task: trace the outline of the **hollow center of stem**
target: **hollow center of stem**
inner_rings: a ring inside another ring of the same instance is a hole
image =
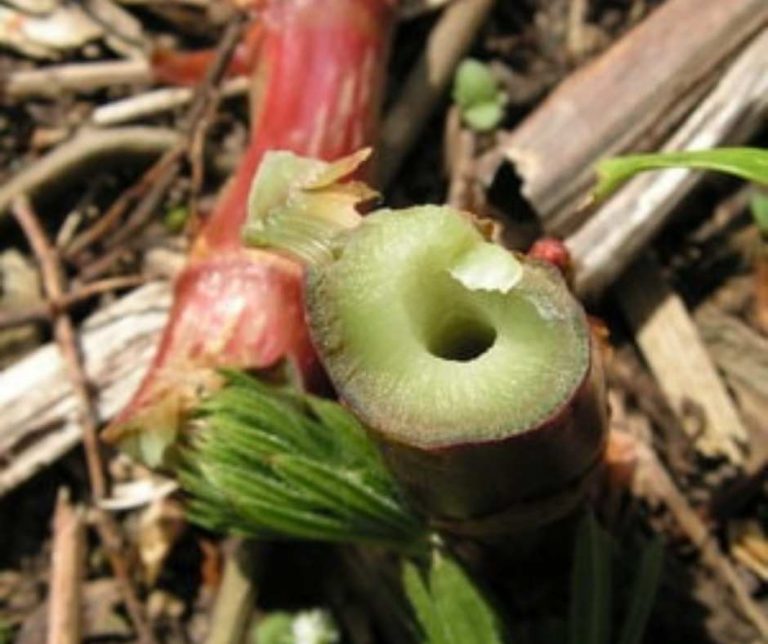
[[[468,362],[481,356],[493,346],[497,336],[496,330],[484,320],[463,317],[449,319],[443,322],[438,328],[428,344],[428,351],[436,357],[451,361]]]

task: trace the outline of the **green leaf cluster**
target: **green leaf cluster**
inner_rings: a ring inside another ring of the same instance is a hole
[[[506,640],[503,626],[495,610],[458,563],[436,549],[433,554],[426,574],[409,560],[403,564],[403,584],[423,632],[423,641],[427,644],[500,644]]]
[[[423,521],[405,504],[393,479],[357,420],[337,403],[264,384],[246,375],[233,372],[228,374],[229,383],[202,405],[197,429],[183,453],[179,479],[190,496],[188,507],[192,520],[211,529],[238,533],[259,538],[289,538],[343,542],[380,543],[407,550],[424,546],[426,530]]]
[[[189,497],[187,507],[193,521],[211,529],[259,538],[287,538],[388,545],[409,557],[403,559],[402,583],[421,630],[420,641],[426,644],[497,644],[508,640],[499,611],[445,549],[439,537],[429,532],[426,520],[413,512],[403,500],[396,484],[359,422],[338,403],[263,383],[239,372],[227,372],[228,384],[203,404],[189,443],[182,450],[179,478]],[[633,559],[629,603],[615,601],[614,577],[623,579],[627,574],[615,573],[617,548],[609,534],[588,514],[576,534],[569,617],[547,617],[531,623],[531,641],[547,644],[608,644],[640,644],[661,575],[662,547],[657,540],[642,549],[638,567]],[[289,644],[295,640],[295,616],[278,613],[259,628],[259,641]],[[619,630],[614,628],[614,612],[623,615]]]
[[[477,60],[469,58],[462,61],[458,67],[454,80],[453,91],[453,98],[456,105],[460,108],[463,120],[470,127],[479,132],[484,132],[492,130],[498,126],[504,115],[504,96],[488,66]]]
[[[768,185],[768,150],[745,147],[736,147],[651,154],[631,155],[606,159],[597,164],[598,181],[592,193],[595,200],[601,200],[611,195],[627,181],[640,172],[662,169],[682,168],[718,171],[763,185]]]

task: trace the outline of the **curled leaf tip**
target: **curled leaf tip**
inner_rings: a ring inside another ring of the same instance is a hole
[[[522,277],[523,269],[522,264],[516,259],[512,253],[495,244],[489,243],[483,243],[475,246],[469,251],[460,256],[456,263],[449,270],[450,275],[470,290],[497,291],[501,293],[509,293]]]
[[[248,219],[243,229],[243,236],[247,244],[286,252],[306,264],[322,263],[332,258],[332,241],[339,232],[356,226],[361,218],[357,207],[376,198],[378,194],[362,182],[345,180],[355,173],[370,156],[371,148],[364,148],[356,152],[331,163],[303,157],[284,151],[271,152],[266,154],[251,188]]]

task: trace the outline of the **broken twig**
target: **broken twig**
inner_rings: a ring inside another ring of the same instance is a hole
[[[85,526],[82,508],[72,507],[67,489],[60,489],[58,497],[53,522],[53,537],[48,605],[47,633],[46,644],[78,644],[81,640],[81,589],[84,573],[85,539]]]
[[[80,421],[83,431],[83,441],[86,461],[92,493],[97,502],[108,495],[107,481],[101,457],[98,435],[98,412],[91,398],[77,343],[74,327],[67,313],[60,310],[53,319],[54,335],[65,364],[67,375],[78,402]],[[14,201],[13,212],[27,239],[40,265],[44,289],[48,297],[55,301],[61,300],[66,290],[63,271],[57,256],[28,200],[23,194]],[[153,642],[154,638],[143,616],[143,610],[132,584],[128,567],[122,555],[122,537],[118,526],[108,514],[96,508],[96,526],[116,578],[121,588],[126,607],[140,640],[145,643]]]
[[[92,297],[117,290],[141,285],[146,282],[146,278],[142,276],[126,276],[106,279],[90,283],[66,293],[60,300],[49,300],[23,307],[17,306],[7,311],[0,310],[0,330],[38,321],[49,319],[56,315],[60,311],[65,311],[71,307]]]

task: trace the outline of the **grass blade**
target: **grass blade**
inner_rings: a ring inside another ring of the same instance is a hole
[[[571,582],[571,592],[568,631],[570,644],[608,644],[610,640],[611,608],[611,549],[610,538],[598,524],[592,513],[588,512],[582,520],[577,531]]]
[[[594,200],[599,201],[611,195],[622,185],[638,173],[651,170],[682,168],[718,171],[760,184],[768,184],[768,150],[753,148],[742,147],[738,148],[719,148],[715,149],[622,156],[599,161],[597,165],[598,182],[592,193]]]
[[[642,554],[636,577],[633,584],[630,606],[618,642],[620,644],[640,644],[655,600],[662,572],[664,556],[664,547],[660,538],[656,537],[645,548]]]

